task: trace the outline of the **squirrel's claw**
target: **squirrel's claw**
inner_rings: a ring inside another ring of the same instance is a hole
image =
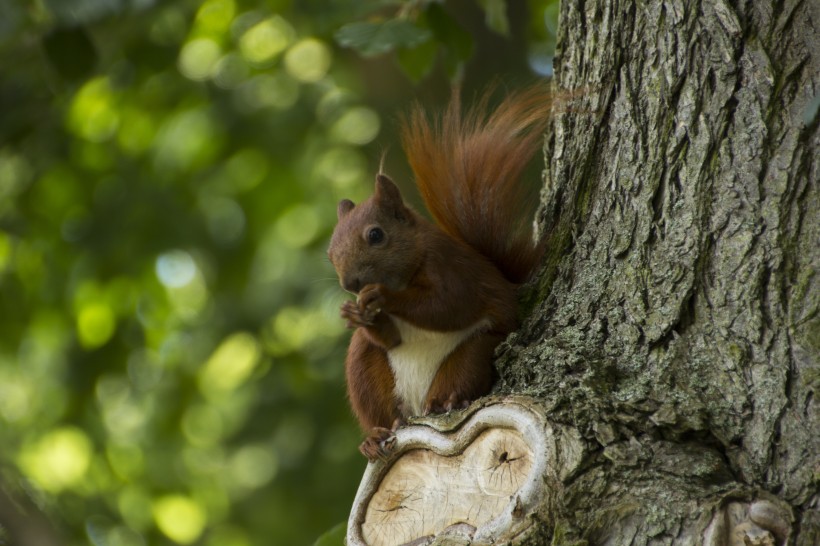
[[[371,323],[380,312],[381,314],[385,301],[383,290],[383,286],[379,284],[368,284],[363,287],[359,293],[357,298],[357,302],[360,313],[365,320]]]
[[[346,301],[342,304],[340,314],[342,318],[346,320],[346,326],[351,329],[359,327],[373,326],[376,318],[382,311],[385,299],[383,293],[382,285],[376,284],[369,284],[362,288],[357,298],[356,302],[350,301]]]
[[[360,444],[359,449],[362,454],[371,462],[386,459],[395,448],[396,438],[394,431],[383,427],[374,427],[371,431],[370,435]]]
[[[452,393],[446,400],[434,399],[428,401],[423,410],[423,415],[443,413],[448,413],[453,410],[458,410],[467,408],[471,401],[467,399],[461,399],[456,393]]]
[[[340,317],[346,320],[346,327],[352,329],[362,326],[369,326],[373,325],[373,321],[364,316],[361,310],[357,304],[351,301],[346,301],[341,305]]]

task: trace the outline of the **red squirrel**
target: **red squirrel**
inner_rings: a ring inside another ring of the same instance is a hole
[[[356,301],[345,301],[340,314],[354,330],[345,362],[348,396],[353,410],[367,436],[359,450],[371,461],[387,456],[392,448],[395,428],[407,417],[461,408],[490,391],[494,378],[492,359],[496,346],[518,326],[516,287],[530,276],[541,255],[540,245],[534,244],[530,227],[536,201],[519,178],[539,147],[548,116],[549,98],[544,89],[535,87],[510,95],[487,116],[488,94],[465,114],[457,91],[443,114],[431,121],[417,106],[402,126],[402,142],[424,203],[436,222],[432,223],[406,205],[396,184],[382,172],[377,175],[374,195],[357,206],[347,198],[338,204],[338,221],[327,252],[345,290],[357,295]]]

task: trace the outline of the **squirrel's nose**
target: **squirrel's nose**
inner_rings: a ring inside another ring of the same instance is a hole
[[[353,278],[346,278],[342,280],[342,286],[346,291],[354,293],[358,293],[361,287],[361,283],[360,278],[357,277]]]

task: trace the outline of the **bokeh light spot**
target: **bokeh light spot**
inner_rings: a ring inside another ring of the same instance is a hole
[[[132,385],[138,390],[143,391],[148,391],[158,386],[165,372],[163,365],[158,355],[153,351],[146,349],[133,351],[128,358],[127,363],[128,375]]]
[[[230,477],[239,485],[251,489],[257,488],[266,484],[276,475],[278,465],[275,454],[270,447],[251,445],[240,448],[231,458],[229,464]]]
[[[234,0],[206,0],[198,10],[195,23],[199,32],[215,35],[221,34],[228,30],[235,14],[236,7]]]
[[[175,6],[167,6],[159,12],[157,17],[150,26],[149,31],[150,40],[158,44],[165,45],[175,45],[179,43],[184,39],[187,27],[188,18],[182,8]]]
[[[268,349],[275,354],[285,354],[289,352],[302,349],[322,335],[321,329],[326,325],[319,314],[299,307],[289,306],[281,309],[271,320],[268,343]]]
[[[157,170],[189,170],[209,163],[221,147],[224,132],[205,110],[193,109],[180,112],[172,116],[163,125],[154,141],[154,147],[157,163]]]
[[[207,221],[208,229],[213,239],[218,243],[228,247],[241,239],[245,229],[245,214],[241,206],[234,200],[220,197],[208,197],[200,200],[200,207]]]
[[[202,534],[206,521],[205,511],[197,502],[190,498],[180,495],[167,495],[153,502],[152,510],[157,527],[169,538],[181,544],[191,544]]]
[[[109,138],[117,129],[119,122],[119,115],[114,95],[107,77],[99,77],[89,81],[81,87],[75,96],[69,109],[68,122],[70,129],[76,134],[90,141],[101,142]]]
[[[25,156],[11,153],[7,150],[0,150],[0,199],[2,199],[19,194],[31,181],[33,172],[30,164]]]
[[[128,380],[124,375],[117,373],[111,373],[100,376],[97,381],[96,392],[102,417],[102,421],[111,437],[121,442],[136,441],[139,437],[149,415],[151,402],[145,399],[141,400],[134,396]]]
[[[215,444],[221,439],[223,430],[223,421],[221,415],[213,406],[204,404],[198,404],[190,407],[185,413],[182,420],[182,430],[186,438],[192,445],[201,446],[210,446]]]
[[[244,332],[240,332],[231,335],[220,344],[210,357],[200,372],[199,384],[205,394],[213,396],[233,390],[246,381],[255,368],[260,357],[261,352],[258,344],[251,334]]]
[[[267,175],[269,168],[269,163],[267,157],[261,151],[248,148],[240,151],[233,155],[227,162],[225,166],[225,171],[232,185],[234,190],[241,192],[247,191],[253,189],[261,183]]]
[[[248,29],[242,36],[239,41],[240,50],[244,58],[250,63],[258,67],[266,66],[272,62],[276,56],[286,49],[295,37],[295,33],[291,25],[283,17],[276,16],[260,22]]]
[[[197,274],[191,282],[179,288],[168,288],[167,293],[169,301],[172,305],[174,313],[180,318],[185,321],[193,320],[202,312],[206,310],[209,299],[209,293],[204,280],[201,275]]]
[[[109,464],[112,469],[122,480],[127,481],[139,478],[143,469],[144,461],[143,450],[136,445],[132,444],[125,444],[109,443],[106,448],[106,454]]]
[[[85,349],[91,349],[99,347],[105,344],[111,337],[115,331],[116,323],[114,312],[107,304],[100,302],[94,302],[81,307],[77,316],[77,330],[80,343]]]
[[[339,190],[343,191],[350,190],[366,175],[367,161],[358,150],[344,146],[332,148],[324,152],[316,164],[316,174],[328,180]]]
[[[122,149],[129,154],[136,155],[143,153],[150,148],[157,131],[156,122],[146,113],[141,110],[134,108],[123,110],[122,117],[122,123],[118,133],[117,140]]]
[[[212,476],[216,474],[224,475],[225,465],[225,456],[221,444],[215,444],[211,442],[207,445],[201,442],[189,439],[190,445],[183,450],[182,457],[186,469],[194,475],[205,476]],[[217,497],[225,498],[226,492],[220,489],[219,491],[211,491],[211,499],[203,502],[206,506],[216,504],[222,504]],[[209,514],[213,516],[215,513],[209,508]],[[220,417],[220,425],[224,422]],[[201,494],[198,500],[203,500]]]
[[[332,126],[330,130],[332,136],[340,141],[349,143],[355,145],[363,145],[369,143],[377,136],[380,129],[380,121],[378,115],[372,109],[365,107],[354,107],[343,114]]]
[[[11,237],[4,233],[0,231],[0,274],[4,271],[11,260],[12,248],[12,244]],[[0,278],[0,282],[3,280]]]
[[[288,277],[302,265],[305,258],[304,254],[298,250],[281,244],[281,240],[276,230],[276,226],[272,226],[267,232],[256,253],[251,272],[252,281],[257,284],[271,284]]]
[[[284,56],[285,66],[290,75],[299,81],[307,83],[317,82],[325,76],[331,64],[331,52],[327,45],[315,38],[306,38],[293,45]]]
[[[190,254],[182,250],[172,250],[161,255],[156,259],[155,269],[157,276],[162,284],[170,288],[180,288],[190,283],[194,278],[197,273],[197,267],[193,259]]]
[[[231,89],[236,87],[248,78],[249,74],[249,68],[242,57],[234,53],[229,53],[221,58],[214,67],[213,72],[213,80],[219,86],[226,89]]]
[[[0,373],[0,418],[11,424],[24,419],[30,414],[32,403],[36,398],[34,394],[36,390],[36,386],[31,382],[25,380],[24,378],[9,374]]]
[[[320,225],[320,219],[318,213],[314,207],[304,204],[299,204],[289,209],[282,214],[276,224],[276,230],[282,241],[285,245],[295,248],[303,247],[310,243],[317,236]]]
[[[178,63],[179,69],[181,73],[190,79],[199,81],[207,79],[211,76],[221,55],[221,51],[219,45],[214,41],[208,38],[199,38],[186,43],[183,47],[180,53]]]
[[[272,75],[263,74],[255,77],[245,82],[236,89],[236,99],[240,109],[251,112],[258,109],[271,107],[276,109],[283,110],[290,108],[297,101],[299,94],[299,88],[298,83],[286,74],[276,73]]]
[[[117,498],[117,506],[121,515],[125,521],[130,527],[140,531],[146,529],[151,523],[152,518],[151,507],[151,500],[149,495],[141,486],[132,484],[123,488],[120,492]]]
[[[119,546],[145,546],[146,543],[144,538],[134,531],[124,526],[113,526],[108,531],[106,535],[106,539],[104,546],[116,545]]]
[[[58,492],[64,489],[75,485],[84,478],[91,462],[92,450],[91,442],[83,431],[74,427],[64,427],[53,430],[42,437],[35,443],[23,452],[21,463],[26,472],[44,489],[51,492]]]
[[[315,439],[316,425],[307,412],[300,411],[284,415],[274,435],[274,443],[281,462],[284,468],[289,464],[293,464],[303,457],[313,445]]]

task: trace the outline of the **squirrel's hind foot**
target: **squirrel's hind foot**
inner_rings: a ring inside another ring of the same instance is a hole
[[[378,460],[384,460],[390,455],[395,447],[396,439],[394,430],[382,427],[373,427],[368,437],[360,444],[359,449],[362,454],[371,462]]]

